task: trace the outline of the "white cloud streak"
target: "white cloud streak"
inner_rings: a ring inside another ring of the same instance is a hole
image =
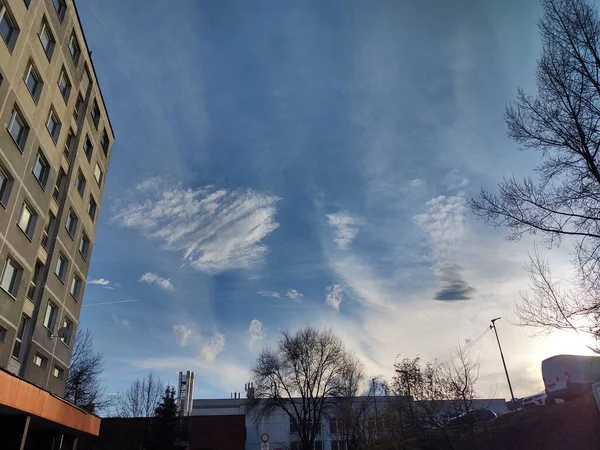
[[[325,303],[333,308],[337,311],[339,311],[341,303],[343,299],[343,287],[339,284],[334,284],[326,288],[326,296]]]
[[[279,298],[281,297],[280,293],[276,291],[271,291],[259,290],[258,289],[257,294],[262,296],[264,297]]]
[[[175,335],[177,345],[180,347],[185,347],[188,345],[189,341],[193,334],[193,332],[191,328],[183,324],[177,324],[172,327],[173,334]]]
[[[207,362],[214,362],[218,355],[225,349],[226,337],[223,333],[216,333],[209,341],[205,343],[201,351],[201,355],[203,359]]]
[[[299,292],[295,289],[291,289],[287,291],[286,296],[291,299],[295,301],[299,302],[300,300],[303,296],[303,294]]]
[[[115,323],[124,327],[129,327],[130,325],[130,323],[128,319],[124,318],[122,319],[115,315],[113,315],[112,318]]]
[[[339,249],[347,249],[356,237],[359,231],[360,220],[355,217],[343,212],[337,212],[339,213],[327,214],[326,216],[328,224],[334,231],[334,241]]]
[[[248,331],[248,334],[250,338],[250,344],[263,339],[267,336],[263,329],[263,323],[257,319],[253,319],[250,323]]]
[[[138,281],[144,283],[151,285],[154,284],[160,287],[165,290],[169,291],[173,291],[175,289],[170,279],[161,277],[154,273],[147,272],[140,277]]]
[[[111,285],[111,284],[109,280],[103,278],[100,278],[96,279],[88,279],[87,284],[100,286],[106,289],[110,289],[112,290],[116,288]]]
[[[251,268],[262,261],[269,248],[263,241],[280,225],[275,221],[277,197],[249,189],[244,191],[223,189],[216,190],[210,186],[202,188],[192,189],[179,186],[169,187],[168,182],[161,179],[149,179],[138,185],[135,190],[135,199],[116,210],[111,221],[121,226],[136,229],[146,236],[162,243],[165,249],[181,253],[184,260],[196,269],[207,274],[213,275],[232,270]]]

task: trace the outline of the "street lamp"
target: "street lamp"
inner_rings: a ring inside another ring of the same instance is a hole
[[[491,320],[490,328],[494,330],[496,336],[499,349],[504,369],[506,375],[509,388],[511,396],[513,406],[517,412],[517,407],[514,395],[505,360],[501,346],[496,327],[495,322],[502,317],[498,317]]]
[[[378,416],[377,407],[376,393],[375,382],[379,377],[373,377],[372,380],[373,393],[374,401],[375,421],[375,426],[374,430],[377,435]]]

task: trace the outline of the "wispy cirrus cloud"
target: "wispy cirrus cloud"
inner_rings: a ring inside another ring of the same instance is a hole
[[[334,284],[326,288],[326,296],[325,303],[327,304],[337,311],[339,311],[341,303],[343,299],[343,289],[342,285],[338,284]]]
[[[426,212],[414,216],[413,220],[429,235],[434,274],[438,277],[442,285],[433,298],[437,300],[445,301],[468,300],[475,291],[473,287],[463,279],[460,266],[455,262],[459,244],[466,236],[465,218],[466,200],[461,194],[453,196],[440,196],[430,199],[426,204]]]
[[[97,285],[102,287],[106,289],[114,289],[116,288],[111,285],[111,283],[108,279],[102,278],[99,278],[95,279],[88,279],[87,284],[90,285]]]
[[[286,292],[286,297],[296,301],[300,301],[300,300],[303,296],[304,295],[295,289],[291,289]]]
[[[180,347],[185,347],[188,345],[189,341],[193,334],[192,328],[186,325],[182,324],[177,324],[172,327],[173,334],[175,335],[177,345]]]
[[[276,291],[272,291],[259,290],[258,289],[257,294],[262,296],[264,297],[279,298],[281,297],[281,294],[280,293]]]
[[[202,358],[207,362],[213,362],[217,357],[225,348],[226,340],[226,336],[221,333],[217,333],[207,342],[206,342],[202,348],[201,353]]]
[[[326,214],[327,222],[334,232],[334,241],[339,249],[347,249],[358,234],[361,221],[357,218],[345,212],[337,212],[339,213]]]
[[[137,185],[132,199],[116,209],[111,221],[121,226],[136,229],[146,236],[162,243],[165,249],[181,253],[183,258],[189,265],[202,272],[213,275],[231,270],[249,268],[261,262],[268,251],[268,247],[263,240],[280,226],[275,219],[278,197],[250,189],[244,190],[216,189],[211,186],[192,189],[181,185],[171,186],[163,179],[149,179]]]
[[[253,319],[250,323],[248,330],[248,334],[250,338],[250,344],[263,339],[267,336],[263,329],[263,322],[257,319]]]
[[[112,317],[114,323],[115,323],[124,327],[128,327],[130,326],[130,322],[128,319],[124,318],[119,318],[118,316],[114,315]]]
[[[169,291],[173,291],[175,289],[170,279],[162,277],[154,273],[147,272],[140,277],[138,281],[139,282],[145,283],[150,285],[154,284],[160,287],[165,290]]]

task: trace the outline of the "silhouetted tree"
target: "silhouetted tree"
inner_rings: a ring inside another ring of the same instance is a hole
[[[174,387],[167,386],[161,401],[155,410],[154,418],[152,420],[150,438],[148,445],[148,450],[172,450],[176,448],[176,443],[178,440],[178,414]]]
[[[146,377],[136,379],[132,384],[119,398],[119,402],[117,414],[122,417],[153,417],[156,408],[161,400],[161,396],[165,390],[165,385],[159,378],[155,377],[153,373],[149,373]]]
[[[77,332],[74,342],[65,388],[64,399],[79,407],[91,409],[101,413],[111,406],[114,402],[115,398],[107,395],[105,387],[101,382],[100,377],[104,369],[103,353],[99,352],[95,352],[93,348],[93,340],[91,332],[87,329],[80,328]]]
[[[535,171],[536,177],[520,181],[512,177],[501,181],[497,195],[482,189],[479,197],[470,201],[474,213],[496,226],[509,226],[509,239],[519,239],[526,233],[540,235],[550,246],[557,245],[566,237],[574,238],[574,263],[578,273],[576,291],[563,291],[552,276],[547,263],[537,255],[532,257],[528,268],[531,278],[531,295],[526,297],[517,312],[523,325],[554,329],[576,329],[600,339],[600,155],[600,20],[595,4],[588,0],[542,0],[543,14],[538,24],[543,45],[536,72],[537,94],[532,96],[519,89],[516,101],[507,108],[505,115],[509,136],[523,147],[540,152],[540,162]]]

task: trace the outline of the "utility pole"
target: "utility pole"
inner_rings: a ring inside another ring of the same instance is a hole
[[[515,409],[515,413],[518,410],[515,399],[512,387],[504,357],[500,342],[495,323],[498,320],[502,317],[498,317],[491,320],[490,328],[494,330],[496,336],[499,349],[503,365],[507,380],[511,396],[513,406]]]

